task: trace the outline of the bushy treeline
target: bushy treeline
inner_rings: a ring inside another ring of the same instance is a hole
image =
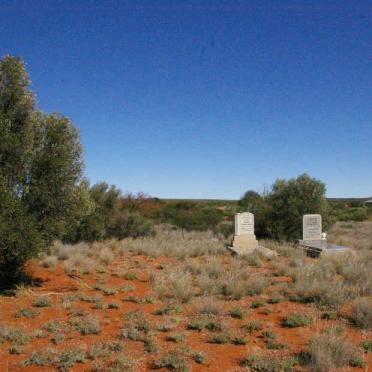
[[[322,215],[322,222],[324,231],[329,227],[331,222],[330,207],[325,197],[326,188],[324,183],[306,174],[288,180],[280,179],[275,182],[268,191],[261,194],[254,191],[247,191],[239,202],[240,208],[245,211],[249,211],[255,215],[255,231],[257,236],[261,238],[268,238],[280,240],[293,240],[302,238],[302,218],[304,214],[309,214],[318,213]]]
[[[218,224],[224,219],[224,215],[222,211],[215,207],[206,206],[190,201],[180,201],[178,202],[168,203],[163,206],[160,212],[160,217],[162,222],[166,222],[188,231],[194,230],[197,231],[204,231],[209,230],[216,231]]]
[[[365,206],[363,201],[359,200],[352,200],[348,201],[338,200],[332,200],[330,202],[332,209],[332,214],[337,221],[363,221],[367,220],[372,213],[372,209]]]
[[[120,190],[113,185],[109,186],[105,181],[94,185],[90,188],[86,187],[87,197],[90,203],[89,211],[79,220],[68,229],[62,239],[67,242],[92,241],[108,239],[112,238],[123,239],[129,237],[135,238],[142,236],[148,236],[154,234],[153,223],[141,213],[140,202],[146,203],[146,198],[141,196],[135,197],[131,196],[123,197]],[[148,198],[149,202],[152,199]]]

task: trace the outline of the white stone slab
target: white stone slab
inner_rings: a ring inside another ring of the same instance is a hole
[[[306,241],[317,240],[321,240],[322,238],[322,219],[320,214],[309,214],[303,216],[303,240]]]
[[[253,235],[254,237],[254,216],[252,213],[248,212],[242,212],[244,213],[239,213],[235,214],[235,235],[239,236],[242,235]]]

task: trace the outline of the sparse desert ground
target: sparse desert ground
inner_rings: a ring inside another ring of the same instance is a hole
[[[330,239],[335,242],[352,245],[357,249],[350,254],[342,254],[315,259],[307,257],[293,245],[268,242],[262,244],[279,252],[279,257],[270,260],[257,253],[244,257],[232,257],[225,248],[225,242],[208,233],[186,233],[164,228],[159,230],[155,238],[102,242],[90,244],[83,243],[73,246],[56,243],[47,257],[30,263],[27,270],[34,278],[34,286],[22,286],[0,297],[0,371],[54,371],[142,371],[152,369],[186,371],[289,371],[293,370],[336,371],[366,370],[372,363],[372,277],[372,222],[358,223],[338,223],[330,233]]]

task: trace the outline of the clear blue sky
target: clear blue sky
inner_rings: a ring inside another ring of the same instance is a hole
[[[48,112],[57,111],[69,116],[80,130],[85,151],[86,173],[92,182],[103,180],[115,184],[124,191],[144,191],[153,196],[175,198],[239,198],[246,189],[261,191],[278,178],[289,178],[305,172],[326,182],[329,197],[372,196],[372,1],[356,0],[248,1],[159,1],[81,1],[1,0],[0,5],[0,55],[15,54],[25,59],[41,109]]]

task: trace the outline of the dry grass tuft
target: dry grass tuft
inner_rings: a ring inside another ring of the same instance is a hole
[[[368,297],[357,298],[352,307],[352,311],[351,318],[354,324],[357,326],[367,330],[372,330],[372,298]]]
[[[330,333],[321,333],[313,337],[310,342],[310,370],[318,372],[327,372],[331,370],[338,370],[351,364],[356,355],[356,348],[344,337],[339,336],[332,332]]]
[[[333,225],[328,234],[327,239],[331,242],[341,245],[350,246],[357,249],[367,249],[367,250],[372,248],[372,221],[364,221],[362,222],[338,222]]]

